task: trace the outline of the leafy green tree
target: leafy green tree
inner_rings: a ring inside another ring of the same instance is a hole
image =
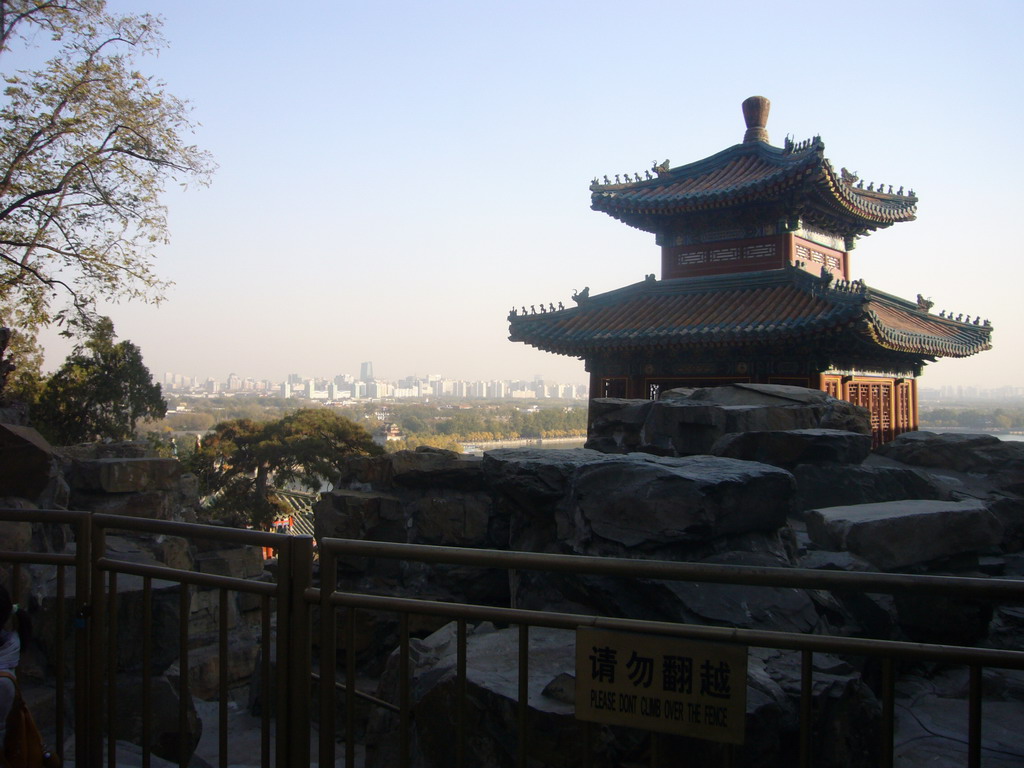
[[[33,412],[33,422],[52,443],[67,444],[102,439],[125,440],[134,436],[136,424],[140,419],[159,419],[166,414],[166,405],[159,384],[154,383],[148,368],[144,365],[140,349],[128,340],[115,343],[114,327],[109,318],[100,318],[95,324],[87,340],[79,345],[47,382]]]
[[[148,15],[108,14],[104,0],[0,0],[0,68],[6,86],[0,101],[0,326],[15,328],[34,338],[39,329],[53,322],[89,323],[97,298],[159,300],[166,285],[153,273],[154,248],[167,240],[166,212],[159,199],[167,181],[193,178],[205,183],[213,167],[208,155],[185,140],[193,129],[187,103],[164,91],[163,84],[141,74],[136,67],[136,58],[164,48],[159,19]],[[23,69],[17,60],[37,39],[49,59],[36,69]],[[69,300],[68,306],[55,306],[61,294]]]
[[[0,364],[10,372],[6,382],[0,380],[0,401],[17,401],[32,404],[36,402],[46,381],[42,371],[43,355],[42,350],[34,336],[15,329],[10,329],[7,341],[7,354],[3,355],[2,344],[0,344],[0,357],[4,358]]]
[[[383,451],[364,428],[328,409],[301,409],[275,421],[259,422],[248,419],[234,419],[217,424],[191,457],[189,467],[199,476],[202,492],[212,497],[211,507],[218,516],[239,523],[250,523],[259,528],[269,528],[279,510],[273,498],[273,489],[299,486],[314,491],[339,478],[343,464],[349,457],[380,455]]]

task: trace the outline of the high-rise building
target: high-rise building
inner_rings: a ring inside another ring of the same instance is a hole
[[[360,381],[367,382],[373,381],[374,377],[373,372],[373,366],[372,362],[368,361],[366,362],[362,362],[360,368]]]

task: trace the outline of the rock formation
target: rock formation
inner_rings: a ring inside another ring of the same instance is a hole
[[[475,457],[431,449],[349,460],[343,475],[316,508],[316,536],[701,563],[1024,578],[1024,446],[981,436],[910,433],[872,452],[865,413],[845,402],[791,387],[740,386],[668,393],[659,401],[596,400],[588,448],[575,450],[503,449]],[[341,589],[439,600],[677,621],[714,626],[1021,648],[1024,617],[1021,607],[983,605],[945,596],[915,597],[525,572],[346,557],[335,575]],[[6,506],[73,507],[160,519],[194,520],[197,488],[177,465],[129,444],[54,451],[23,426],[0,428],[0,450],[20,461],[0,466]],[[863,659],[814,654],[814,765],[868,768],[878,763],[878,668]],[[483,624],[470,627],[468,675],[470,723],[468,764],[501,766],[510,760],[517,706],[517,631]],[[966,685],[959,671],[907,662],[897,685],[897,759],[914,768],[959,758]],[[751,648],[748,667],[747,744],[735,753],[736,765],[754,768],[795,764],[800,684],[799,653]],[[532,629],[529,692],[532,766],[580,766],[579,725],[572,717],[573,663],[571,632]],[[442,618],[411,617],[415,765],[451,765],[455,629]],[[252,578],[264,578],[260,552],[163,537],[110,535],[111,557]],[[985,676],[984,762],[994,765],[1022,764],[1024,752],[1017,722],[1024,713],[1024,676],[995,670]],[[354,652],[362,674],[380,675],[379,696],[396,699],[398,626],[394,616],[360,611],[354,649],[339,631],[339,660]],[[213,647],[220,599],[215,591],[191,588],[189,690],[196,701],[216,694],[220,660]],[[179,584],[154,583],[153,672],[159,676],[160,706],[176,713]],[[37,650],[28,652],[26,687],[43,699],[53,690],[30,683],[58,661],[48,602],[54,600],[54,568],[36,565],[22,570],[41,603]],[[232,640],[227,661],[231,686],[248,684],[255,667],[258,602],[240,595],[228,606]],[[636,731],[595,726],[596,766],[646,763],[647,736]],[[0,548],[61,551],[70,544],[63,526],[18,524],[0,529]],[[394,765],[397,719],[375,708],[366,723],[367,767]],[[138,629],[126,625],[118,630],[118,678],[129,682],[142,673]],[[719,758],[710,743],[662,737],[666,754],[686,753],[699,765]],[[141,580],[123,576],[118,582],[118,614],[138,614]],[[137,703],[126,693],[117,738],[138,741]],[[177,745],[176,715],[156,739]],[[199,738],[199,715],[188,720],[190,744]]]
[[[697,391],[659,402],[601,400],[588,450],[503,449],[474,458],[428,449],[351,462],[343,483],[317,507],[317,535],[572,554],[807,568],[1024,577],[1024,503],[1016,483],[1024,446],[976,437],[909,434],[872,453],[864,414],[842,401],[789,388],[729,387],[722,391]],[[349,559],[339,569],[340,586],[385,594],[430,596],[446,600],[784,631],[1020,647],[1024,626],[1016,606],[982,606],[940,596],[927,598],[529,573],[498,580],[485,570]],[[870,664],[815,654],[815,765],[872,766],[878,762],[878,671]],[[751,648],[748,682],[748,744],[738,753],[740,766],[770,766],[794,763],[799,694],[799,654]],[[516,702],[515,675],[515,631],[482,626],[470,635],[469,673],[472,764],[502,765]],[[420,625],[413,656],[416,759],[425,766],[450,764],[450,719],[453,674],[452,625],[436,630],[427,622]],[[580,756],[559,750],[569,740],[568,705],[556,692],[572,689],[571,637],[536,630],[544,659],[530,677],[531,758],[537,766],[577,766]],[[379,619],[358,650],[361,661],[384,671],[379,694],[388,699],[394,692],[394,659],[371,658],[381,639],[397,636],[387,619]],[[368,766],[390,765],[396,723],[384,712],[371,719]],[[601,759],[614,766],[642,758],[636,736],[601,728]],[[897,689],[901,701],[929,696],[909,681],[941,670],[908,665]],[[994,707],[994,734],[1006,717],[1024,715],[1024,698],[1012,687],[1004,706]],[[1003,750],[1024,761],[1022,740],[1001,736],[983,745],[992,759]],[[903,755],[920,741],[903,713],[896,745]],[[710,747],[690,741],[686,751],[711,757]],[[963,691],[945,693],[965,707]],[[930,734],[931,754],[944,736]]]

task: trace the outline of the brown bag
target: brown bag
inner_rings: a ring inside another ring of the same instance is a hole
[[[59,768],[61,761],[57,755],[45,747],[40,733],[28,708],[23,699],[15,676],[9,672],[0,671],[0,677],[10,679],[15,687],[15,698],[7,718],[4,748],[5,767],[10,768]]]

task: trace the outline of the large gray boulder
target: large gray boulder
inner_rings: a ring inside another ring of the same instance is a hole
[[[405,512],[399,499],[391,494],[372,491],[335,490],[322,495],[314,507],[314,530],[316,539],[339,538],[378,541],[403,542],[407,540]],[[391,576],[397,575],[399,568],[397,561],[385,560],[375,563],[364,557],[344,557],[339,563],[339,573],[363,573],[375,565]]]
[[[117,576],[116,610],[118,618],[116,637],[118,671],[136,674],[142,669],[143,634],[147,633],[152,640],[151,661],[153,674],[158,674],[179,657],[180,589],[194,589],[178,582],[155,578],[151,580],[151,624],[143,627],[144,603],[144,579],[140,576],[122,573]],[[34,642],[39,644],[50,664],[59,664],[58,647],[57,575],[55,566],[41,565],[26,568],[33,584],[32,593],[39,595],[41,610],[32,613]],[[163,565],[143,544],[132,538],[107,535],[107,555],[110,559],[148,565]],[[75,630],[71,621],[64,621],[64,667],[70,675],[74,667]],[[63,614],[68,617],[75,615],[75,578],[66,578]]]
[[[592,406],[599,416],[592,415],[587,446],[613,452],[643,451],[660,455],[693,455],[709,453],[717,440],[730,433],[823,429],[839,430],[871,435],[870,424],[866,410],[817,390],[779,385],[735,384],[721,387],[667,391],[659,401],[595,400]]]
[[[517,762],[518,629],[497,629],[488,623],[468,630],[466,659],[467,713],[466,765],[512,768]],[[585,763],[584,750],[580,742],[580,723],[574,719],[575,685],[575,632],[534,627],[530,631],[528,698],[528,763],[535,768],[575,768]],[[878,759],[880,705],[851,664],[828,654],[815,654],[813,661],[815,764],[835,768],[874,768]],[[746,742],[735,751],[736,764],[751,768],[764,768],[795,764],[800,698],[800,655],[796,652],[751,648],[748,660],[746,724]],[[411,640],[411,726],[412,764],[426,768],[454,765],[458,691],[455,623],[422,640]],[[648,735],[636,730],[594,725],[590,766],[602,767],[646,764],[649,745]],[[381,768],[398,764],[399,716],[378,708],[371,716],[368,735],[366,768]],[[687,761],[697,765],[718,764],[720,744],[661,735],[660,744],[672,754],[686,753]],[[391,657],[377,693],[382,699],[395,700],[398,686],[398,654]]]
[[[835,507],[812,510],[807,513],[807,528],[811,541],[820,548],[852,552],[870,562],[880,570],[896,570],[955,555],[984,551],[997,546],[1002,538],[1002,525],[982,501],[970,499],[962,501],[909,500]]]
[[[149,457],[121,458],[79,459],[72,460],[68,479],[76,490],[99,491],[105,493],[139,493],[149,491],[163,491],[174,490],[182,474],[182,466],[176,459]]]
[[[35,429],[25,426],[0,423],[0,487],[4,496],[19,497],[36,502],[46,495],[47,489],[53,489],[59,476],[59,468],[53,448]]]
[[[467,639],[467,765],[513,768],[516,764],[516,734],[518,691],[518,629],[497,630],[487,623],[471,631]],[[458,698],[455,624],[450,624],[422,641],[410,641],[413,664],[411,689],[413,764],[426,768],[445,768],[455,764],[455,716]],[[572,701],[544,693],[550,682],[575,672],[575,634],[568,630],[531,628],[529,653],[530,765],[556,767],[582,766],[582,754],[577,741],[579,730]],[[373,715],[368,731],[366,768],[387,768],[399,764],[398,716],[379,709]],[[389,702],[397,697],[397,655],[392,655],[377,694]],[[620,764],[610,754],[599,757],[594,766],[611,766]]]
[[[176,669],[170,669],[169,673],[151,678],[150,721],[151,750],[156,756],[173,761],[183,757],[186,765],[198,745],[203,729],[203,725],[197,714],[192,697],[186,686],[185,693],[185,706],[186,712],[184,742],[185,752],[182,756],[182,737],[179,724],[180,685]],[[142,744],[143,720],[142,681],[141,677],[129,675],[118,675],[114,696],[115,718],[113,728],[116,739],[135,744]]]
[[[908,467],[892,466],[806,463],[799,464],[791,469],[797,484],[795,511],[800,514],[809,509],[864,504],[911,499],[950,499],[952,491],[950,485],[927,473]]]
[[[793,588],[674,581],[665,583],[665,587],[679,600],[682,610],[690,622],[731,627],[804,633],[812,631],[819,622],[817,611],[807,591]],[[703,559],[702,563],[762,567],[781,567],[788,564],[766,554],[742,552],[728,552]]]
[[[968,741],[966,712],[968,707],[969,673],[965,667],[939,667],[936,674],[927,675],[920,669],[901,676],[896,687],[896,712],[895,756],[898,765],[908,768],[959,768],[968,764],[967,747]],[[1015,670],[985,669],[982,674],[983,724],[981,731],[981,765],[994,768],[1008,768],[1024,765],[1024,731],[1020,726],[1024,719],[1024,673]]]
[[[616,457],[591,449],[559,450],[525,449],[500,449],[485,453],[483,464],[485,476],[494,495],[495,513],[499,520],[505,522],[507,533],[506,545],[509,549],[539,552],[563,552],[556,523],[558,510],[566,498],[572,479],[580,468],[611,460]]]
[[[903,463],[916,466],[947,469],[967,473],[977,473],[989,475],[1000,473],[1020,473],[1024,480],[1024,442],[1004,441],[993,435],[983,434],[940,433],[919,431],[905,433],[875,449],[878,454]]]
[[[858,465],[867,458],[871,450],[871,435],[832,429],[798,429],[796,430],[751,432],[727,434],[716,440],[710,451],[712,455],[760,462],[787,468],[791,468],[799,464],[835,464]]]
[[[500,493],[498,503],[510,507],[511,548],[587,555],[783,566],[789,564],[779,535],[791,506],[794,484],[790,473],[764,464],[706,456],[671,458],[638,453],[606,455],[591,451],[510,450],[488,453],[484,462]],[[619,615],[710,624],[729,624],[808,632],[816,625],[816,614],[805,592],[797,590],[757,590],[749,596],[729,585],[711,585],[699,590],[665,582],[567,574],[541,574],[525,571],[512,575],[515,606],[585,612],[607,612]]]
[[[668,458],[632,454],[581,466],[573,475],[569,497],[559,510],[557,536],[576,554],[679,558],[672,556],[682,546],[727,535],[758,531],[774,531],[784,526],[796,485],[788,472],[762,464],[707,456]]]
[[[607,453],[625,453],[640,450],[643,442],[643,429],[655,401],[615,398],[596,398],[590,402],[588,432],[588,447]]]
[[[405,530],[404,511],[398,498],[390,494],[373,491],[335,490],[322,495],[314,507],[314,528],[316,538],[346,538],[385,541],[405,541]]]
[[[490,450],[483,455],[483,467],[489,487],[523,505],[559,500],[565,493],[572,476],[582,467],[615,459],[602,452],[586,449],[559,449],[551,450],[523,448]]]
[[[481,457],[446,450],[422,446],[413,451],[401,451],[374,457],[356,457],[347,461],[336,487],[357,490],[391,490],[397,487],[411,488],[438,487],[465,490],[481,490],[484,486]]]

